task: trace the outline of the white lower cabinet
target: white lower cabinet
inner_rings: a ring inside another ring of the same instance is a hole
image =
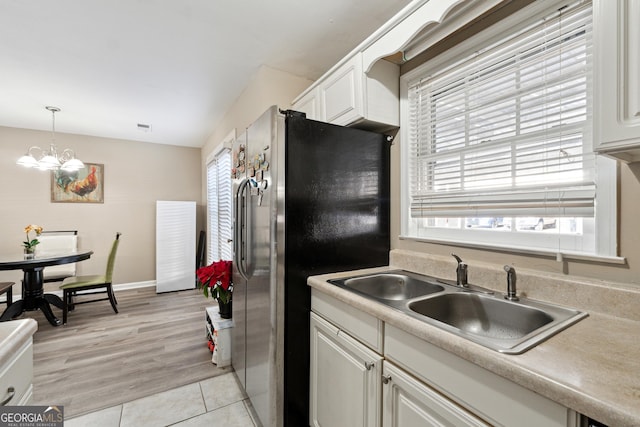
[[[381,373],[382,357],[330,323],[311,312],[310,409],[310,425],[316,427],[375,427],[380,425]]]
[[[383,404],[382,408],[383,414],[383,427],[446,427],[481,426],[485,427],[489,425],[461,407],[455,404],[432,389],[389,362],[385,360],[383,371]]]
[[[577,427],[579,423],[579,416],[576,412],[453,354],[391,325],[386,324],[384,340],[385,356],[385,365],[389,360],[426,384],[470,413],[494,426],[544,427]],[[518,356],[503,356],[506,358]]]
[[[580,416],[576,412],[417,337],[314,289],[312,293],[310,381],[310,425],[314,427],[410,427],[461,426],[576,427],[580,425]]]
[[[31,404],[33,396],[33,345],[31,335],[28,339],[3,366],[0,366],[0,390],[2,402],[2,406],[19,406]]]

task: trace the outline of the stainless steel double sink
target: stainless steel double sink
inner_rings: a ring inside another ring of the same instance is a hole
[[[464,288],[443,280],[406,271],[394,271],[330,280],[328,282],[386,305],[424,322],[499,352],[509,354],[520,354],[589,315],[587,313],[521,297],[518,302],[505,300],[502,294],[476,287]]]

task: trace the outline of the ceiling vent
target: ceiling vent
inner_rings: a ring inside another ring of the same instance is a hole
[[[152,126],[148,124],[146,124],[138,123],[137,126],[138,130],[142,131],[143,132],[151,132],[152,130]]]

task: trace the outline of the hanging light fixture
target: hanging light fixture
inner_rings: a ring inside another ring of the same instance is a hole
[[[74,151],[70,149],[64,149],[59,155],[55,143],[55,113],[60,111],[59,107],[47,106],[45,108],[52,113],[52,138],[48,152],[37,146],[30,147],[25,155],[18,159],[17,164],[30,168],[37,168],[41,170],[61,170],[71,172],[76,171],[85,167],[84,163],[75,157]]]

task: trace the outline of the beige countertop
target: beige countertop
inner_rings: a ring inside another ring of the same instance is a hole
[[[506,355],[486,348],[416,319],[390,307],[328,283],[327,279],[351,276],[352,272],[309,277],[308,283],[311,287],[338,299],[437,346],[578,412],[611,426],[640,426],[640,321],[589,311],[588,317],[520,355]],[[361,270],[357,273],[385,271],[399,267],[382,267],[375,269]],[[576,305],[571,308],[583,309]]]
[[[37,330],[37,322],[33,319],[21,319],[2,322],[0,322],[0,366],[2,366],[13,357],[23,344],[29,340]]]

